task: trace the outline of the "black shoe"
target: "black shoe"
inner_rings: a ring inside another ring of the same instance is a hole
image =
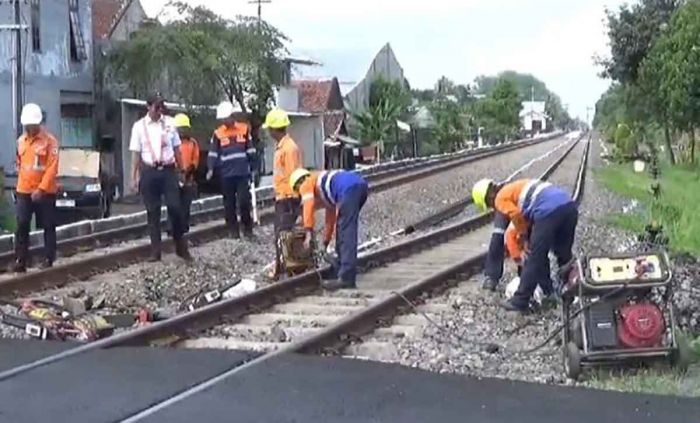
[[[176,255],[184,260],[189,262],[193,259],[188,250],[187,242],[184,238],[179,240],[175,241],[175,249]]]
[[[47,269],[53,267],[53,261],[49,259],[45,259],[39,264],[38,268],[44,270],[42,269]]]
[[[482,289],[494,292],[496,291],[498,285],[498,281],[493,280],[492,278],[486,277],[483,282],[482,287]]]
[[[236,240],[240,239],[240,234],[238,230],[238,229],[234,230],[230,230],[229,233],[230,238]]]
[[[342,289],[354,289],[356,288],[355,284],[348,283],[337,279],[331,279],[329,280],[323,280],[321,283],[322,288],[331,291]]]
[[[161,251],[159,247],[152,247],[151,249],[151,253],[147,261],[152,263],[161,261]]]
[[[516,312],[522,315],[526,315],[530,312],[529,308],[524,308],[514,305],[511,300],[505,300],[501,302],[501,307],[510,312]]]
[[[24,262],[17,261],[11,266],[10,271],[16,273],[26,273],[27,268]]]
[[[248,229],[244,229],[243,234],[245,238],[250,239],[254,239],[255,237],[252,228]]]

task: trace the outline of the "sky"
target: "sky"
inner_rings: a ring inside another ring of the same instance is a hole
[[[354,83],[362,79],[373,57],[385,43],[390,43],[412,88],[431,88],[443,74],[458,83],[471,83],[476,76],[495,74],[506,69],[530,73],[542,80],[568,105],[570,114],[585,119],[588,107],[592,107],[611,82],[598,78],[599,68],[594,61],[594,56],[607,54],[608,48],[603,20],[605,8],[617,8],[624,0],[335,0],[271,0],[271,4],[263,4],[263,18],[290,37],[289,51],[293,54],[314,59],[322,63],[321,67],[299,69],[303,76],[336,76],[341,82]],[[226,17],[257,14],[257,6],[246,0],[185,0],[193,5],[204,5]],[[156,14],[168,0],[140,0],[148,14]]]

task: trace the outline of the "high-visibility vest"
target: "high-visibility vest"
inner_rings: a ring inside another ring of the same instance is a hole
[[[25,133],[17,140],[17,154],[16,161],[18,177],[17,181],[16,190],[18,193],[29,194],[39,189],[48,194],[55,194],[57,190],[58,156],[58,142],[55,137],[43,128],[38,133],[31,137]]]

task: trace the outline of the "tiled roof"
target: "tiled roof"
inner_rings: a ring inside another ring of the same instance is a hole
[[[332,85],[332,80],[299,80],[295,81],[292,81],[292,85],[298,89],[299,97],[299,111],[309,113],[321,113],[327,110],[331,93]]]
[[[342,134],[346,134],[346,131],[343,130],[342,124],[344,123],[345,113],[341,111],[326,112],[323,117],[324,123],[324,138],[327,138],[333,135]]]
[[[98,39],[103,39],[108,37],[113,26],[123,11],[128,7],[132,0],[93,0],[92,11],[93,33],[93,38]]]

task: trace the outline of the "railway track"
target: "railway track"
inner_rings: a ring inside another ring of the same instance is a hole
[[[126,234],[135,235],[136,228],[126,228],[110,231],[89,236],[66,240],[60,244],[62,257],[79,251],[88,250],[92,252],[79,260],[65,261],[51,268],[39,271],[31,271],[25,274],[0,280],[0,297],[16,296],[38,291],[44,289],[60,287],[70,282],[87,279],[93,275],[141,261],[148,256],[149,246],[145,240],[137,245],[126,246],[122,248],[110,248],[114,251],[98,249],[110,244],[103,240],[108,239],[115,243]],[[375,193],[386,190],[476,161],[535,144],[541,140],[533,140],[479,152],[462,157],[443,159],[436,163],[430,161],[411,166],[411,172],[402,168],[391,169],[375,173],[370,176],[370,191]],[[194,244],[201,244],[225,237],[225,223],[217,221],[201,225],[188,234],[188,240]],[[261,223],[268,224],[273,221],[274,215],[272,207],[260,210]],[[173,250],[172,240],[164,240],[163,246],[166,253]]]
[[[293,352],[312,353],[337,350],[338,345],[345,345],[362,333],[374,330],[378,324],[396,314],[404,303],[393,291],[401,292],[406,298],[414,298],[433,289],[457,274],[477,271],[482,264],[484,247],[477,239],[488,239],[493,213],[485,213],[361,256],[358,261],[363,273],[358,278],[358,290],[319,294],[318,282],[330,269],[326,267],[265,287],[243,297],[226,300],[156,323],[36,360],[0,373],[0,380],[71,357],[98,349],[138,345],[174,345],[184,347],[208,346],[206,334],[218,331],[245,335],[224,347],[258,351],[257,357],[241,366],[229,370],[216,377],[183,392],[186,397],[243,369],[280,354]],[[540,177],[547,178],[580,143],[574,141]],[[301,320],[308,315],[326,317],[313,319],[314,324],[284,327],[285,321]],[[404,269],[404,279],[392,277],[392,269]],[[246,336],[271,336],[268,341],[246,340]],[[319,312],[332,306],[332,317]],[[407,280],[405,270],[409,268],[411,277]]]
[[[471,162],[533,145],[533,144],[551,139],[548,137],[501,145],[494,147],[425,160],[421,160],[379,170],[369,170],[365,175],[374,192],[379,192],[385,190],[461,166]],[[60,257],[66,257],[79,253],[147,236],[148,230],[146,222],[139,223],[59,240],[58,245],[58,252]],[[271,189],[267,194],[258,198],[258,202],[261,224],[271,224],[274,216],[273,204],[274,200]],[[191,214],[191,219],[194,224],[203,224],[223,218],[223,205],[206,210],[196,211]],[[14,259],[14,253],[10,251],[0,252],[0,268],[6,268]],[[33,246],[29,252],[30,256],[35,257],[42,256],[43,246]],[[190,238],[195,242],[199,235],[194,231]],[[162,225],[165,230],[166,220],[162,219]]]

